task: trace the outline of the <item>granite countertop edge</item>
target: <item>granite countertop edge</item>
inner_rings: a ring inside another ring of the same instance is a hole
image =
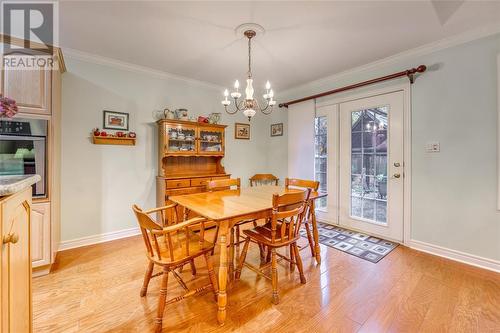
[[[17,193],[32,185],[41,180],[41,175],[14,175],[12,176],[0,176],[0,196],[5,196]]]

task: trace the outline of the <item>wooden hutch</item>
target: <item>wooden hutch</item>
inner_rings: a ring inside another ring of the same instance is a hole
[[[157,178],[157,207],[169,204],[168,196],[196,193],[206,191],[206,184],[209,180],[230,178],[230,174],[226,173],[222,164],[225,152],[225,131],[226,125],[220,125],[177,120],[162,119],[157,122],[159,135],[158,160],[158,166],[159,174]]]

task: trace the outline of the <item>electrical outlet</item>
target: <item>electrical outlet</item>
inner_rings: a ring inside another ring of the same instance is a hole
[[[440,143],[438,142],[428,142],[426,145],[426,151],[429,152],[440,152]]]

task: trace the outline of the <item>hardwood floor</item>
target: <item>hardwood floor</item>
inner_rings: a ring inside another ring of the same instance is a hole
[[[280,305],[271,305],[271,283],[248,269],[244,269],[239,282],[231,284],[229,291],[228,314],[225,326],[219,328],[216,317],[217,309],[211,292],[168,306],[165,311],[163,331],[170,332],[329,332],[500,332],[500,275],[419,252],[400,246],[377,264],[372,263],[322,245],[322,265],[318,267],[308,250],[301,251],[307,281],[305,285],[300,284],[297,269],[292,275],[285,260],[279,266]],[[137,236],[122,240],[61,252],[51,274],[33,280],[34,332],[152,332],[159,291],[160,278],[153,278],[146,297],[141,298],[139,294],[147,264],[142,239]],[[197,263],[198,273],[193,278],[187,265],[182,277],[196,286],[209,282],[204,262],[200,259]],[[181,289],[174,279],[170,279],[168,298],[177,296]],[[259,263],[257,247],[252,243],[247,259],[254,264]]]

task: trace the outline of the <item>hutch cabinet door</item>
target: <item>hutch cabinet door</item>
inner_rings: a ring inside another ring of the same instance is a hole
[[[2,332],[14,332],[24,333],[31,332],[31,279],[30,240],[30,219],[31,187],[30,189],[17,194],[3,202],[1,206],[2,232],[1,236],[2,240],[1,256],[2,302],[1,316]]]
[[[199,144],[198,148],[199,154],[206,155],[224,155],[225,148],[224,141],[225,143],[224,136],[225,129],[220,127],[200,126],[199,129]]]
[[[51,70],[35,69],[37,70],[2,70],[2,91],[3,95],[16,100],[20,112],[24,113],[45,114],[50,114],[51,92]]]
[[[166,137],[165,142],[164,153],[168,155],[193,155],[196,151],[196,133],[197,128],[196,124],[185,124],[165,123],[165,133]]]

